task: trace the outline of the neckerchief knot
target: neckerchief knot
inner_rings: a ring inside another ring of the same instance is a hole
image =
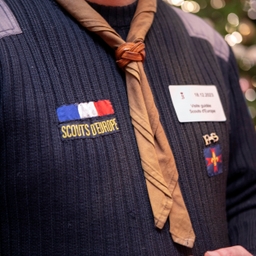
[[[129,63],[133,61],[138,62],[143,62],[145,58],[145,44],[142,42],[132,43],[134,42],[128,42],[121,45],[117,48],[115,53],[116,59],[116,61],[118,65],[121,69],[124,69]]]

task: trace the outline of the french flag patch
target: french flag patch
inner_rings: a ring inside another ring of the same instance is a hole
[[[101,101],[93,102],[94,101],[88,102],[68,105],[64,105],[58,108],[57,109],[57,114],[59,121],[60,122],[64,122],[78,120],[95,117],[105,116],[109,115],[114,114],[114,111],[111,102],[108,100],[99,100]]]

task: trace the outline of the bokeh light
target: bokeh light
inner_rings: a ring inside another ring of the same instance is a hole
[[[225,1],[223,0],[211,0],[210,2],[211,6],[215,9],[220,9],[224,7],[225,7]]]
[[[184,1],[181,6],[181,9],[186,12],[196,13],[200,11],[200,6],[197,2],[193,1]]]
[[[239,25],[239,17],[234,13],[229,13],[227,17],[227,21],[233,26],[235,26],[235,27]]]
[[[250,26],[248,24],[244,23],[240,23],[239,28],[239,32],[244,36],[248,36],[251,32]]]
[[[250,88],[251,89],[248,89],[245,93],[245,97],[248,101],[252,102],[256,100],[256,94],[255,90]]]
[[[251,9],[248,10],[248,17],[253,20],[256,20],[256,11],[255,10],[251,8]]]

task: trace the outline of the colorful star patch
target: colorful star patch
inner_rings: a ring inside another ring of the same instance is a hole
[[[208,176],[212,177],[213,176],[217,175],[223,172],[222,163],[222,154],[220,145],[217,144],[217,145],[210,147],[204,149],[204,152],[205,160],[207,168]]]

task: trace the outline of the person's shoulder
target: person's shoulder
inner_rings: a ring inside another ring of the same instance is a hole
[[[220,34],[211,26],[204,20],[194,14],[189,13],[185,12],[178,8],[174,7],[172,7],[172,8],[182,21],[188,33],[191,37],[194,37],[206,40],[210,43],[214,50],[216,55],[220,57],[226,61],[228,61],[230,53],[230,50],[226,42]]]
[[[0,19],[0,39],[7,36],[14,35],[22,33],[21,29],[13,13],[5,1],[1,0],[0,1],[0,14],[1,12]]]

